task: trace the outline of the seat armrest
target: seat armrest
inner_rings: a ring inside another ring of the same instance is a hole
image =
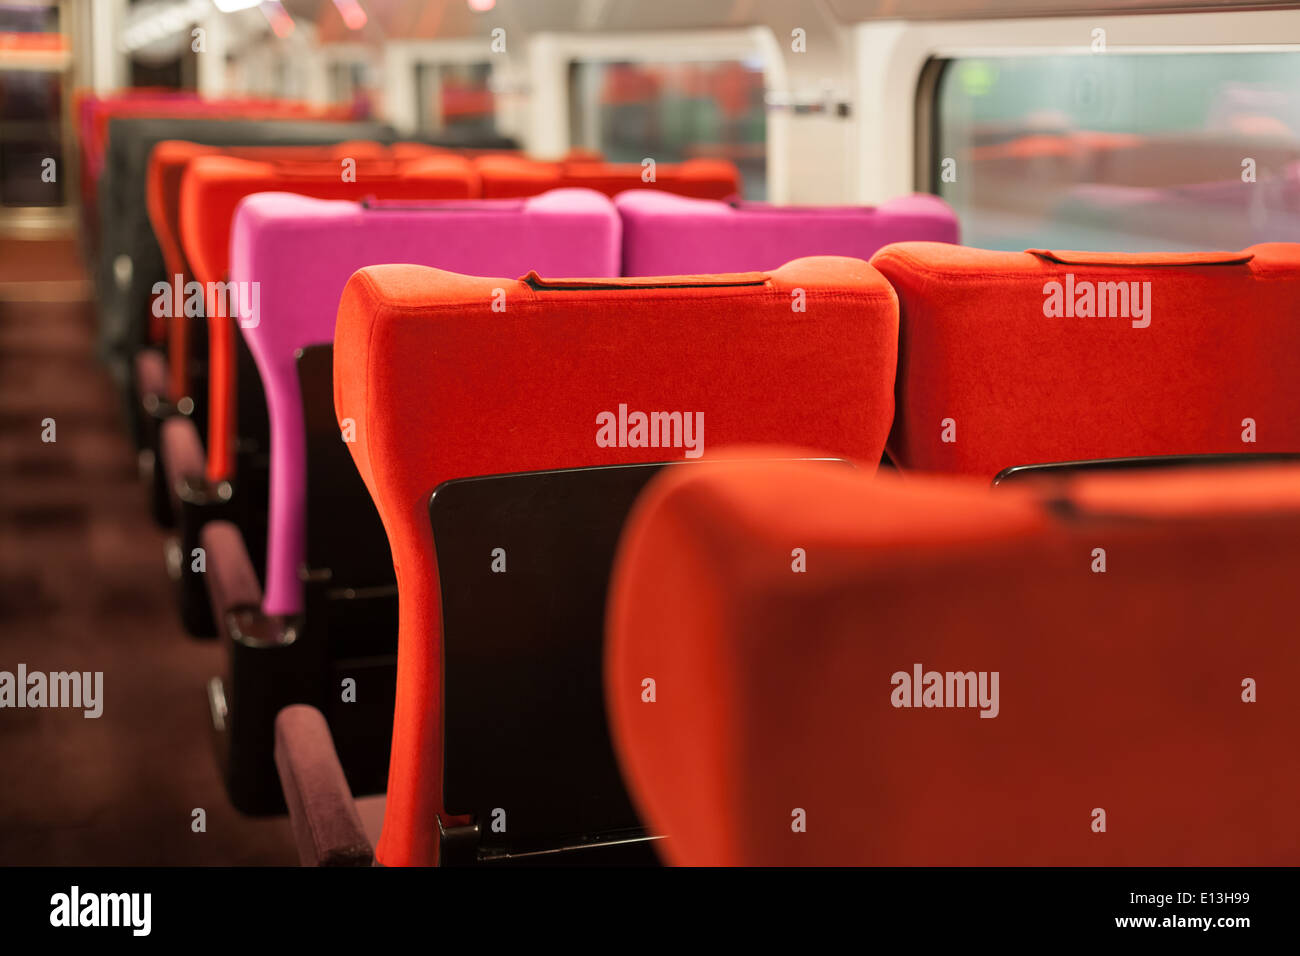
[[[205,582],[214,620],[222,634],[235,643],[253,649],[284,648],[297,642],[300,630],[299,618],[264,614],[262,607],[263,593],[240,530],[231,522],[220,520],[206,523],[200,533],[200,542],[207,556],[207,571]]]
[[[304,866],[368,866],[373,864],[374,854],[337,755],[328,726],[321,712],[314,707],[299,704],[283,708],[276,718],[274,756],[301,862]]]
[[[262,591],[240,530],[231,522],[222,520],[206,523],[200,533],[200,542],[206,554],[207,575],[206,582],[215,620],[221,621],[229,614],[260,610]]]
[[[144,349],[136,354],[134,361],[136,385],[139,399],[145,412],[161,420],[173,412],[170,405],[166,400],[166,383],[167,375],[165,358],[157,349]]]
[[[163,422],[160,429],[159,450],[169,493],[175,511],[179,515],[182,496],[195,497],[189,489],[202,485],[206,460],[203,445],[194,422],[186,417],[174,415]]]

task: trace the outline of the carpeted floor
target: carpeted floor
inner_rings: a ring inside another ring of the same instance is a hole
[[[212,752],[204,685],[223,666],[220,644],[189,639],[180,628],[163,563],[163,534],[151,524],[134,456],[121,422],[118,398],[93,354],[93,309],[72,242],[0,241],[0,670],[103,671],[103,716],[87,720],[79,710],[0,709],[0,865],[294,864],[296,857],[286,818],[249,819],[228,804]],[[206,810],[206,833],[191,831],[193,809]],[[41,422],[56,419],[56,442],[43,443]]]

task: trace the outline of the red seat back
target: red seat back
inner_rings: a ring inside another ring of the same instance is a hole
[[[695,159],[676,164],[658,164],[653,170],[653,179],[647,180],[649,173],[641,164],[618,164],[572,157],[559,162],[549,162],[502,154],[478,157],[474,162],[482,180],[484,198],[503,198],[533,195],[550,189],[566,187],[590,188],[611,196],[629,189],[652,188],[701,199],[726,199],[740,192],[739,174],[734,164],[723,160]]]
[[[770,273],[645,279],[573,280],[475,278],[416,266],[377,266],[357,271],[344,290],[335,330],[335,405],[345,438],[387,530],[397,574],[400,607],[397,698],[385,827],[378,855],[389,865],[435,863],[442,801],[441,615],[428,500],[437,484],[457,477],[679,459],[741,441],[804,441],[826,453],[855,460],[873,471],[889,423],[896,333],[893,290],[860,259],[812,258],[794,261]],[[688,448],[684,431],[651,444],[638,415],[662,411],[704,418],[695,449]]]
[[[666,859],[678,864],[1065,865],[1295,865],[1300,849],[1300,826],[1293,808],[1300,788],[1300,713],[1290,689],[1300,663],[1292,597],[1300,563],[1300,469],[1292,467],[1090,477],[1043,488],[1001,490],[971,479],[870,477],[830,465],[735,465],[668,472],[646,491],[624,535],[611,587],[607,655],[607,709],[627,782],[647,826],[667,836]],[[655,702],[645,701],[646,679],[655,681]]]
[[[888,451],[899,467],[991,477],[1010,466],[1056,461],[1157,455],[1300,451],[1300,323],[1294,319],[1294,304],[1300,297],[1300,245],[1276,243],[1253,246],[1240,252],[1126,254],[1062,251],[995,252],[937,243],[900,243],[883,248],[872,260],[896,288],[901,303],[897,414]]]

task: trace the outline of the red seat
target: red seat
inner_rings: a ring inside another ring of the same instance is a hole
[[[770,273],[613,280],[475,278],[417,266],[376,266],[357,271],[344,290],[335,330],[335,405],[344,438],[377,506],[391,545],[399,592],[398,682],[386,816],[378,857],[388,865],[432,864],[437,861],[439,823],[449,823],[442,804],[441,618],[428,497],[440,482],[467,476],[693,458],[685,440],[642,444],[634,414],[662,410],[704,416],[697,453],[740,441],[805,441],[823,452],[857,461],[868,472],[874,470],[890,418],[896,333],[894,293],[879,275],[860,259],[825,258],[798,259]],[[610,416],[630,423],[630,430],[608,427]]]
[[[1055,461],[1161,455],[1300,452],[1300,324],[1294,319],[1294,303],[1300,299],[1300,245],[1273,242],[1236,252],[1126,254],[1062,251],[994,252],[945,244],[908,242],[885,247],[871,260],[896,288],[900,301],[900,353],[896,416],[888,454],[901,468],[992,476],[1007,467]]]
[[[534,195],[550,189],[568,187],[590,188],[611,196],[629,189],[652,188],[700,199],[726,199],[740,192],[739,174],[734,164],[724,160],[694,159],[675,164],[656,164],[653,182],[644,180],[645,169],[640,163],[618,164],[586,159],[570,158],[557,162],[540,161],[518,156],[500,154],[479,157],[475,161],[485,198],[504,198]]]
[[[75,109],[78,116],[78,142],[80,153],[80,175],[83,212],[88,218],[92,233],[92,246],[97,239],[98,181],[103,170],[110,122],[114,117],[187,117],[264,119],[311,118],[345,120],[353,118],[346,107],[315,108],[307,104],[289,101],[245,98],[201,99],[191,92],[146,88],[130,88],[105,98],[84,93],[77,95]]]
[[[1291,688],[1300,663],[1292,595],[1300,564],[1300,468],[1276,467],[1095,476],[1013,490],[991,489],[978,479],[869,476],[822,464],[735,464],[667,472],[645,492],[625,531],[611,584],[606,671],[611,730],[630,790],[647,826],[668,836],[663,853],[676,864],[1069,865],[1294,865],[1300,852],[1300,758],[1294,745],[1300,717]],[[644,701],[646,678],[655,681],[656,701]],[[805,571],[796,572],[792,550],[801,549]]]

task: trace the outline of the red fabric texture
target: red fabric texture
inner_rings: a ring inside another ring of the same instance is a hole
[[[557,162],[546,162],[515,155],[496,154],[476,158],[475,165],[481,178],[484,198],[507,198],[529,196],[555,188],[586,187],[612,196],[629,189],[654,188],[695,198],[726,199],[740,192],[739,172],[733,164],[726,160],[695,159],[676,164],[656,164],[654,182],[644,182],[642,164],[619,164],[573,157]]]
[[[150,221],[162,252],[169,282],[177,275],[183,276],[182,285],[192,278],[192,271],[185,257],[180,234],[180,198],[182,177],[190,161],[201,156],[228,156],[256,161],[272,162],[288,160],[332,160],[337,163],[344,157],[375,159],[433,155],[436,149],[418,144],[395,144],[391,147],[375,143],[357,141],[328,146],[280,146],[220,147],[174,140],[160,142],[151,152],[147,177],[147,199]],[[169,356],[188,356],[188,323],[182,314],[161,319],[151,314],[150,333],[152,342],[167,341]],[[174,403],[189,393],[188,361],[170,361],[168,377],[168,399]]]
[[[352,276],[341,299],[335,333],[335,403],[343,434],[356,430],[349,448],[376,504],[391,543],[399,590],[398,682],[386,816],[378,856],[387,866],[436,863],[438,821],[442,808],[441,616],[428,501],[437,484],[456,477],[684,458],[682,448],[599,447],[596,416],[625,404],[629,410],[704,413],[704,457],[731,443],[803,441],[823,453],[852,459],[873,471],[890,421],[896,338],[896,303],[889,285],[860,259],[823,257],[796,260],[766,275],[552,281],[468,277],[420,266],[389,265],[364,268]],[[807,311],[791,310],[801,289]]]
[[[900,468],[991,476],[1009,466],[1056,461],[1170,454],[1300,452],[1300,325],[1294,314],[1300,296],[1300,244],[1260,244],[1237,253],[1122,254],[1064,251],[994,252],[937,243],[899,243],[884,248],[871,259],[894,286],[900,298],[900,336],[896,418],[887,449]],[[1120,282],[1149,300],[1148,317],[1044,315],[1052,283],[1073,282],[1077,300],[1085,288]],[[1244,441],[1250,428],[1253,419],[1255,442]]]
[[[1293,804],[1300,783],[1299,718],[1290,689],[1300,665],[1300,645],[1294,639],[1294,581],[1300,570],[1300,467],[1091,476],[1045,487],[993,489],[970,477],[864,475],[829,465],[766,463],[668,470],[647,489],[624,531],[611,586],[606,653],[607,703],[612,735],[633,799],[651,831],[669,835],[662,851],[671,863],[702,865],[1294,865],[1300,830]],[[982,719],[978,707],[895,707],[895,673],[913,674],[914,665],[946,675],[950,672],[998,672],[998,716]],[[1095,547],[1107,551],[1107,573],[1092,572]],[[1056,496],[1075,506],[1070,518],[1046,506]],[[806,551],[806,571],[791,571],[795,547]],[[656,701],[641,699],[646,677],[656,681]],[[1245,679],[1255,680],[1257,702],[1243,701]],[[1097,808],[1105,812],[1105,832],[1093,831]],[[805,832],[794,831],[795,810],[804,810]],[[1161,502],[1167,489],[1180,503],[1172,510]]]
[[[190,161],[182,177],[180,218],[183,250],[200,284],[227,280],[230,232],[236,207],[241,199],[256,192],[284,191],[325,199],[459,199],[478,195],[477,179],[468,160],[446,152],[412,159],[350,157],[356,160],[355,181],[343,181],[341,160],[260,162],[228,156],[202,156]],[[235,434],[235,326],[230,317],[209,315],[209,413],[207,475],[212,482],[228,479],[233,474]]]

